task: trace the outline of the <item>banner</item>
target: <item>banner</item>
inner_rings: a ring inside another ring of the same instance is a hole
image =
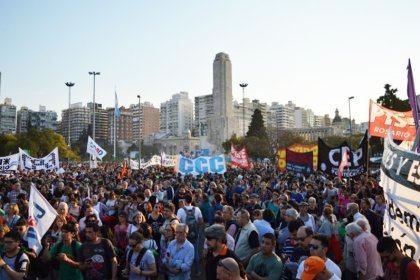
[[[19,148],[19,153],[21,160],[20,165],[22,170],[30,170],[34,171],[45,170],[58,170],[59,168],[59,161],[58,148],[56,147],[52,152],[45,157],[41,158],[34,158],[29,155],[23,150]]]
[[[174,167],[176,163],[177,159],[177,155],[168,155],[162,152],[161,157],[161,165],[164,167]]]
[[[56,211],[49,203],[41,193],[33,186],[31,186],[29,202],[29,212],[28,223],[29,225],[26,237],[29,247],[30,248],[35,250],[38,255],[42,249],[41,240],[44,235],[48,230],[55,220],[57,215],[58,215]]]
[[[306,153],[295,152],[288,149],[286,149],[286,167],[287,171],[291,171],[304,174],[308,174],[312,172],[313,172],[313,152],[304,152]]]
[[[139,170],[139,165],[137,161],[130,159],[130,168],[133,170]]]
[[[241,150],[237,151],[236,150],[233,145],[232,143],[231,146],[231,161],[232,165],[236,166],[240,168],[248,169],[250,168],[250,164],[248,156],[246,149],[246,146],[244,146]]]
[[[5,173],[9,171],[16,171],[19,164],[19,153],[8,156],[4,157],[0,157],[0,174]]]
[[[87,150],[86,152],[102,160],[102,158],[108,153],[103,149],[89,136],[88,135]]]
[[[302,153],[311,152],[313,153],[313,167],[315,170],[318,166],[318,145],[314,144],[310,145],[296,144],[292,144],[294,145],[289,146],[286,148],[279,148],[278,151],[278,170],[281,171],[285,171],[286,169],[286,149],[290,150],[290,151]]]
[[[384,235],[392,236],[396,240],[399,247],[404,253],[418,261],[420,257],[420,216],[418,199],[420,194],[420,154],[415,153],[396,145],[391,139],[387,137],[384,146],[384,151],[381,166],[381,179],[380,183],[384,190],[387,207],[384,218]]]
[[[220,156],[206,157],[201,157],[194,159],[187,158],[179,155],[175,168],[175,172],[178,172],[182,174],[190,174],[197,175],[205,173],[215,173],[222,174],[226,172],[226,164],[224,155],[218,155]]]
[[[370,100],[369,121],[369,135],[374,136],[385,138],[387,135],[387,130],[391,128],[392,134],[392,138],[397,140],[414,141],[416,134],[416,129],[413,116],[412,111],[402,112],[395,111],[382,106]]]
[[[338,176],[338,171],[342,158],[345,149],[349,150],[348,151],[348,162],[347,167],[344,168],[342,176],[345,178],[358,176],[366,172],[367,164],[367,133],[366,133],[360,144],[358,149],[351,151],[347,143],[343,142],[340,146],[332,148],[328,147],[324,141],[320,137],[318,140],[318,147],[319,151],[318,158],[318,170],[324,172],[333,176]]]
[[[141,169],[143,169],[147,168],[151,166],[161,165],[161,157],[157,155],[154,155],[150,160],[145,163],[142,163],[141,165]]]

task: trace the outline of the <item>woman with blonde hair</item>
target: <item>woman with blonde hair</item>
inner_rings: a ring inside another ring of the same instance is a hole
[[[5,217],[4,218],[5,224],[7,224],[10,229],[12,229],[20,218],[19,212],[19,208],[17,204],[15,203],[10,203],[7,207],[7,213]]]

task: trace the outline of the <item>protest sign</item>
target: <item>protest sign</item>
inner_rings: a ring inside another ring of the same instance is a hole
[[[387,207],[384,218],[384,235],[392,236],[396,240],[398,245],[403,252],[414,259],[418,261],[420,257],[420,217],[419,213],[420,205],[418,198],[420,194],[420,154],[415,153],[396,145],[389,137],[385,141],[383,158],[381,165],[381,179],[380,183],[384,190],[385,197],[387,202]]]

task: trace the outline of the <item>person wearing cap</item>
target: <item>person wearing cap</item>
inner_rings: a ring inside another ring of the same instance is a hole
[[[317,234],[318,235],[313,235],[308,245],[310,251],[310,255],[320,257],[325,263],[326,268],[333,273],[341,280],[342,274],[341,270],[337,264],[336,264],[330,259],[327,256],[328,247],[329,243],[329,239],[325,235],[321,235]],[[298,268],[296,279],[302,279],[302,274],[305,269],[304,262],[301,262]]]
[[[316,231],[316,226],[315,219],[312,215],[308,213],[309,204],[307,202],[303,201],[299,203],[299,218],[304,222],[305,226],[311,227],[313,231]]]
[[[303,262],[304,266],[304,269],[301,276],[301,280],[311,280],[315,279],[320,280],[338,280],[342,278],[340,278],[326,268],[325,261],[321,258],[317,256],[311,256]]]
[[[207,279],[216,279],[217,273],[217,266],[219,261],[225,258],[231,257],[240,263],[240,260],[236,254],[231,250],[227,247],[226,232],[223,225],[215,224],[203,230],[206,238],[207,251],[208,250],[206,259],[205,268]],[[242,265],[241,264],[241,269],[244,276],[245,274]]]
[[[209,279],[230,280],[240,280],[244,279],[240,276],[240,270],[238,262],[234,259],[229,257],[230,258],[221,259],[217,264],[217,278],[207,278]]]
[[[261,243],[261,251],[251,257],[250,261],[247,267],[246,271],[248,278],[252,280],[267,279],[273,280],[278,279],[282,273],[283,265],[281,259],[273,252],[276,246],[276,241],[274,233],[266,233],[263,237]]]
[[[62,280],[68,279],[71,280],[83,280],[83,276],[79,268],[80,264],[77,260],[78,255],[81,247],[81,243],[75,240],[76,229],[73,223],[68,223],[62,226],[62,241],[56,243],[48,250],[43,251],[47,254],[46,258],[55,258],[59,263],[59,279]]]

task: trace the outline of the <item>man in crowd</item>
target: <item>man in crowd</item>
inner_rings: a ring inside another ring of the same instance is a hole
[[[262,239],[261,246],[261,251],[252,256],[246,270],[248,278],[252,280],[267,279],[274,280],[279,278],[279,275],[281,275],[283,266],[280,257],[275,254],[274,250],[276,246],[276,239],[274,233],[265,233]]]
[[[100,237],[100,227],[95,223],[87,223],[85,230],[86,242],[82,244],[80,255],[80,268],[84,273],[85,279],[98,280],[110,280],[108,279],[117,280],[117,258],[111,242],[107,239]]]
[[[218,262],[217,271],[217,279],[220,280],[242,280],[241,276],[240,275],[240,271],[238,263],[235,259],[231,258],[226,258],[224,259],[223,259]]]
[[[310,257],[304,261],[304,271],[302,272],[301,279],[304,280],[311,280],[315,279],[320,280],[338,280],[342,278],[340,278],[329,270],[326,266],[325,261],[321,258],[317,256],[312,256]]]
[[[24,253],[20,251],[20,234],[16,231],[10,231],[4,236],[4,240],[5,252],[0,255],[0,279],[5,280],[24,279],[25,276],[27,276],[29,260],[28,256]]]
[[[340,268],[335,263],[327,257],[328,245],[329,244],[328,239],[326,236],[317,234],[319,235],[313,235],[311,240],[308,245],[310,252],[311,256],[316,256],[321,258],[325,263],[325,267],[330,271],[336,275],[340,280],[342,275]],[[300,262],[302,263],[299,265],[296,277],[298,279],[302,279],[302,272],[303,272],[305,268],[304,266],[304,262]]]
[[[379,254],[376,249],[378,241],[376,237],[372,233],[364,231],[356,222],[352,222],[346,226],[346,232],[353,241],[353,249],[355,256],[356,269],[358,274],[358,278],[362,280],[367,279],[374,279],[377,277],[383,277],[383,272],[381,258]]]
[[[194,259],[194,248],[192,243],[187,240],[188,231],[188,227],[185,223],[180,223],[176,225],[176,229],[175,233],[176,237],[175,240],[171,241],[168,246],[167,253],[164,260],[164,265],[167,271],[167,274],[170,280],[177,280],[190,279],[191,270]]]
[[[273,221],[274,217],[274,215],[271,209],[265,209],[263,210],[255,210],[254,212],[259,211],[257,212],[262,212],[262,215],[258,218],[254,219],[253,223],[257,229],[259,237],[261,242],[263,237],[265,233],[270,233],[274,234],[274,230],[270,223],[271,222]]]
[[[392,276],[387,274],[387,270],[388,266],[392,266],[395,264],[397,264],[399,268],[398,270],[399,278],[398,279],[404,280],[408,279],[413,280],[420,280],[420,268],[415,260],[403,254],[403,252],[398,248],[397,243],[392,237],[383,237],[378,241],[377,245],[377,249],[383,261],[385,268],[385,272],[384,279],[390,279]],[[393,275],[394,277],[397,275]]]
[[[240,228],[236,236],[235,241],[235,253],[239,258],[245,267],[247,265],[250,259],[254,254],[258,252],[259,248],[259,238],[257,230],[253,223],[250,220],[250,215],[248,211],[242,208],[237,215],[237,221]]]
[[[226,232],[223,225],[215,224],[205,229],[205,234],[208,251],[207,255],[205,268],[206,274],[207,279],[216,279],[217,267],[219,261],[225,258],[231,257],[240,263],[240,260],[232,250],[228,249],[226,239]],[[241,268],[243,272],[243,269],[241,264]]]

